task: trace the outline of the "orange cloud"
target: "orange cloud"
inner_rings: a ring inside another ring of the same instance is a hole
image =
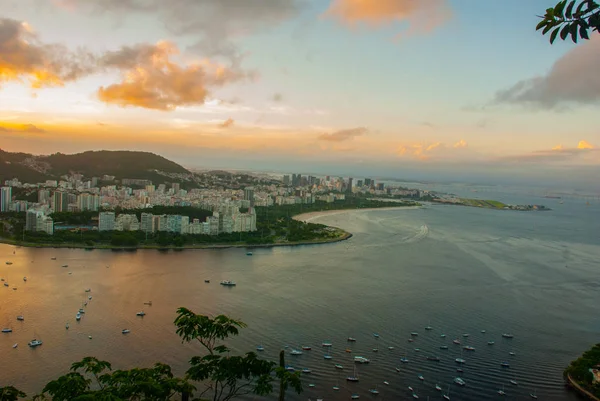
[[[14,132],[27,133],[42,133],[46,132],[46,131],[36,126],[37,125],[27,123],[27,124],[2,123],[1,123],[0,124],[0,131],[5,132],[11,132],[16,133]]]
[[[3,82],[28,80],[32,88],[36,89],[44,87],[63,86],[65,82],[74,80],[94,70],[93,56],[82,51],[75,53],[71,52],[63,46],[55,44],[46,44],[42,43],[27,23],[7,18],[0,18],[0,86]]]
[[[334,18],[343,23],[351,26],[360,23],[365,23],[373,27],[399,22],[409,22],[411,31],[430,31],[442,24],[449,16],[446,0],[333,0],[325,14],[325,16]]]
[[[555,146],[551,149],[554,151],[560,151],[565,149],[565,147],[561,144]]]
[[[588,142],[584,140],[583,140],[579,142],[577,148],[580,149],[594,149],[594,146]]]
[[[468,147],[468,143],[465,140],[461,139],[461,140],[453,145],[453,147],[457,149],[466,148]]]
[[[228,118],[228,119],[224,121],[220,124],[219,125],[220,128],[228,128],[232,126],[235,122],[232,118]]]
[[[146,44],[133,47],[125,47],[118,51],[108,53],[99,61],[105,68],[116,68],[122,72],[122,82],[98,89],[98,97],[101,101],[125,107],[130,106],[167,111],[172,111],[179,107],[204,104],[209,94],[209,87],[216,87],[250,77],[249,74],[214,63],[209,60],[181,66],[171,61],[171,57],[179,53],[177,46],[171,42],[163,41],[153,45]]]
[[[350,140],[356,137],[365,135],[368,131],[368,129],[363,127],[359,127],[357,128],[340,130],[332,133],[327,134],[325,133],[320,135],[318,139],[326,141],[338,142]]]

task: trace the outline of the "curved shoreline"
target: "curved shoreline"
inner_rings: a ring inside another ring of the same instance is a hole
[[[589,399],[595,401],[600,401],[600,399],[592,394],[572,379],[570,375],[567,375],[568,386],[569,385],[577,391],[581,395],[588,398]]]
[[[424,206],[406,206],[398,207],[400,206],[392,207],[371,208],[351,209],[342,209],[322,211],[310,212],[299,214],[291,217],[295,220],[301,221],[307,223],[317,218],[327,216],[340,214],[350,212],[360,212],[377,211],[381,210],[385,211],[394,210],[411,210],[420,209]],[[335,228],[342,230],[340,227],[336,227]],[[332,225],[327,227],[333,227]]]

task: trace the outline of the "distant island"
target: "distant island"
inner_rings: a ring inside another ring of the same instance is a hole
[[[582,356],[575,360],[565,369],[564,374],[566,380],[568,384],[584,396],[593,400],[600,400],[600,344],[596,344],[589,350],[585,352]]]
[[[549,211],[551,209],[543,205],[513,205],[505,204],[501,202],[493,200],[485,200],[465,198],[459,198],[437,197],[431,200],[436,203],[447,204],[484,208],[491,209],[511,210],[522,211]]]

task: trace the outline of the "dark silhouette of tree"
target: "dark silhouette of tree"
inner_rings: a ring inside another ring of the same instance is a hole
[[[542,21],[537,25],[536,30],[542,30],[543,36],[550,32],[550,43],[552,44],[559,36],[561,40],[566,40],[569,36],[573,42],[577,43],[579,38],[589,40],[590,31],[600,33],[600,3],[595,0],[560,0],[554,7],[546,9],[546,14],[542,17]]]

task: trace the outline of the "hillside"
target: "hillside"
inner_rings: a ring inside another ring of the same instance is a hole
[[[90,151],[70,155],[58,153],[47,156],[38,156],[22,153],[11,153],[0,150],[0,181],[17,177],[23,182],[37,183],[50,179],[57,179],[63,175],[71,173],[79,173],[88,178],[93,177],[100,177],[104,175],[112,175],[119,179],[128,178],[152,180],[156,184],[166,182],[181,181],[179,175],[190,175],[191,173],[180,165],[165,158],[149,152],[125,151]]]

